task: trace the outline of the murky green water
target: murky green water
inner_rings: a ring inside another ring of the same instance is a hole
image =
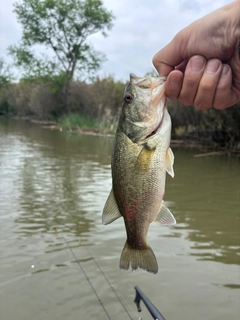
[[[148,240],[156,254],[159,265],[159,272],[156,276],[140,270],[133,272],[118,271],[119,257],[126,238],[123,223],[120,219],[107,226],[101,225],[101,212],[111,187],[110,160],[113,139],[108,138],[70,134],[50,130],[22,121],[0,119],[0,320],[63,320],[108,319],[86,278],[80,267],[84,270],[96,291],[111,319],[118,320],[133,318],[137,319],[141,315],[144,320],[152,319],[143,305],[141,314],[137,313],[134,303],[134,286],[138,285],[157,307],[167,320],[224,320],[228,319],[237,320],[240,316],[240,159],[224,157],[215,157],[193,158],[195,151],[175,150],[175,179],[167,178],[166,200],[178,223],[172,227],[152,225],[149,231]],[[128,316],[98,267],[100,266],[130,315]],[[74,255],[79,259],[80,265],[76,262]]]

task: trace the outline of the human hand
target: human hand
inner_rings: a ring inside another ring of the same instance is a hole
[[[193,104],[200,109],[207,109],[212,106],[218,109],[223,109],[237,103],[240,99],[240,63],[238,55],[238,43],[240,36],[240,1],[236,1],[198,20],[178,33],[172,41],[155,55],[152,62],[161,76],[168,75],[166,83],[166,93],[169,98],[178,99],[182,103],[186,105]]]

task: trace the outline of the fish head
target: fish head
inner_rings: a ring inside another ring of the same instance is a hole
[[[166,77],[138,77],[130,73],[130,81],[125,89],[123,101],[121,120],[121,129],[133,142],[140,145],[145,142],[147,138],[155,134],[161,124],[165,106],[166,108],[165,83]]]

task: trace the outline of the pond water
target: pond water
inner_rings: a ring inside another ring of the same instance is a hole
[[[167,320],[236,320],[240,317],[240,158],[222,157],[193,157],[199,151],[193,150],[173,149],[175,156],[175,178],[167,177],[165,200],[176,218],[177,225],[169,227],[151,224],[148,234],[148,241],[156,255],[160,270],[156,276],[139,269],[135,272],[118,270],[119,259],[126,238],[123,220],[119,219],[107,226],[101,225],[101,215],[104,204],[111,188],[110,162],[113,138],[73,134],[46,129],[25,121],[0,118],[0,320],[27,320],[122,319],[153,319],[142,304],[142,312],[138,313],[133,302],[135,295],[134,286],[139,286]]]

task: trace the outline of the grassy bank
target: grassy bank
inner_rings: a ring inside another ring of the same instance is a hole
[[[79,132],[91,132],[103,134],[107,134],[114,135],[116,131],[117,125],[117,119],[107,118],[106,117],[98,119],[95,119],[89,116],[75,113],[71,113],[73,114],[67,114],[61,117],[58,121],[58,125],[64,130]]]
[[[110,77],[103,79],[97,79],[91,83],[72,81],[69,88],[67,106],[65,103],[64,90],[53,90],[53,83],[44,83],[39,80],[29,82],[21,80],[17,83],[11,83],[3,87],[0,91],[0,114],[4,115],[11,114],[15,116],[26,117],[42,121],[54,121],[64,130],[79,132],[90,132],[113,135],[115,133],[123,98],[123,94],[126,83],[116,81]],[[183,140],[187,144],[191,143],[200,144],[215,151],[226,151],[240,153],[240,103],[222,111],[213,109],[202,111],[192,107],[187,107],[180,104],[176,101],[168,100],[168,108],[172,121],[172,138],[176,140]]]

